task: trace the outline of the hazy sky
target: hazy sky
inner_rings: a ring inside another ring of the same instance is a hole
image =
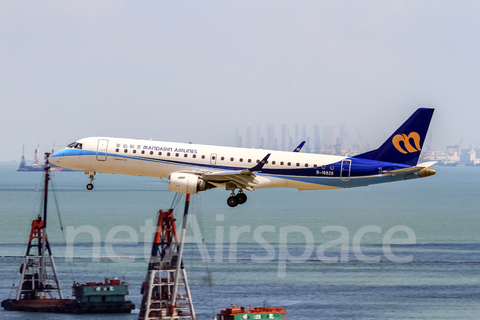
[[[281,124],[332,125],[344,124],[352,136],[358,128],[372,147],[376,147],[419,106],[436,107],[431,130],[434,148],[442,150],[463,140],[462,147],[480,144],[480,1],[217,1],[46,1],[2,1],[0,5],[0,47],[1,161],[20,160],[22,144],[25,144],[27,160],[32,159],[34,149],[39,142],[43,152],[55,143],[63,146],[79,138],[91,136],[108,136],[227,145],[234,144],[234,127],[275,124],[279,136]]]

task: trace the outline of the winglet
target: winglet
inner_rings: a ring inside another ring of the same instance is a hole
[[[303,141],[292,151],[295,152],[300,152],[306,142],[307,141]]]
[[[263,167],[266,163],[271,154],[272,153],[269,153],[256,165],[253,168],[247,169],[251,172],[257,172],[261,171]]]

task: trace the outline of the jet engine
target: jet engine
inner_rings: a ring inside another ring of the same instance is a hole
[[[169,177],[168,187],[170,191],[181,193],[194,194],[198,193],[200,191],[204,191],[210,189],[215,188],[215,186],[200,178],[196,175],[187,173],[173,172]]]

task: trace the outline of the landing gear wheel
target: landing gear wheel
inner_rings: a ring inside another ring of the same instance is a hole
[[[239,203],[236,196],[230,196],[227,200],[227,204],[231,207],[236,207]]]
[[[88,172],[86,171],[85,173],[86,175],[89,174],[90,183],[86,185],[87,190],[92,190],[94,188],[93,181],[96,179],[94,178],[95,172]]]
[[[238,204],[243,204],[247,201],[247,197],[246,194],[242,193],[238,193],[236,196],[236,197]]]

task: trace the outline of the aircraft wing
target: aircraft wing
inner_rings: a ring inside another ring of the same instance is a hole
[[[202,175],[202,178],[212,184],[218,186],[224,185],[226,183],[230,182],[236,185],[236,187],[249,190],[249,191],[253,191],[254,187],[260,182],[256,178],[255,174],[251,173],[245,173],[242,171],[219,171],[221,172],[209,173]]]
[[[216,186],[221,186],[228,182],[235,184],[237,188],[246,189],[253,192],[255,186],[259,184],[260,182],[255,174],[256,172],[260,172],[267,161],[270,155],[271,154],[267,154],[258,164],[253,167],[249,169],[239,170],[232,170],[216,171],[197,169],[199,170],[195,170],[181,171],[199,175],[203,179],[208,182]]]

